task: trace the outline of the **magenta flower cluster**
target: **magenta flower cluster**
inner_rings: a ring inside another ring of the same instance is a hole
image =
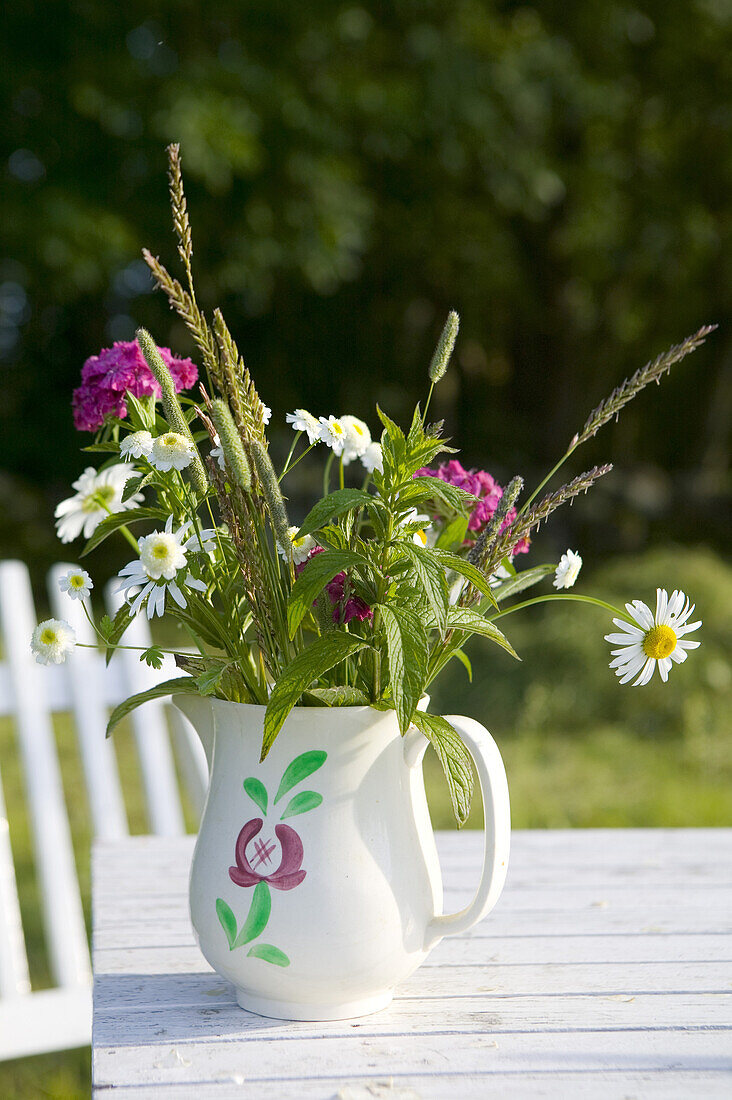
[[[347,576],[346,572],[340,572],[326,585],[325,590],[334,606],[332,617],[334,622],[339,624],[348,623],[354,619],[361,621],[372,620],[373,612],[369,605],[360,597],[352,593],[346,597],[346,588]],[[315,547],[309,554],[307,559],[295,567],[297,574],[301,573],[311,559],[316,555],[324,552],[323,547]]]
[[[82,367],[82,384],[73,392],[72,407],[75,427],[79,430],[95,431],[102,426],[107,415],[123,418],[127,415],[125,394],[128,390],[136,397],[151,396],[160,397],[160,387],[150,371],[137,342],[115,342],[112,348],[103,349],[98,355],[88,358]],[[198,379],[198,369],[191,360],[174,357],[168,348],[159,348],[160,354],[170,371],[178,392],[192,387]]]
[[[421,468],[415,476],[432,476],[466,491],[479,499],[470,516],[468,526],[469,531],[477,533],[491,520],[503,495],[503,489],[488,471],[480,470],[466,470],[458,460],[451,460],[440,465],[437,469]],[[501,526],[501,532],[509,527],[516,517],[516,510],[511,508]],[[529,548],[529,539],[523,538],[514,548],[513,553],[526,553]]]

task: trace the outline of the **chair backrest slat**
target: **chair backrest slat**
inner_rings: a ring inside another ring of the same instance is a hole
[[[90,979],[90,964],[83,914],[51,718],[46,699],[41,669],[35,662],[28,643],[36,622],[29,577],[22,562],[0,562],[0,621],[15,702],[19,737],[30,812],[36,865],[40,881],[45,932],[52,975],[60,986],[86,985]]]
[[[0,998],[7,999],[26,994],[30,991],[30,981],[10,838],[1,779],[0,780]]]
[[[163,704],[160,700],[154,700],[131,712],[130,719],[135,737],[145,791],[151,830],[158,835],[172,836],[184,834],[185,830],[173,758]],[[159,676],[140,661],[140,653],[134,650],[120,648],[113,659],[122,671],[127,695],[135,694],[147,689],[159,681]],[[125,632],[122,644],[146,648],[152,644],[149,627],[142,613],[134,618]],[[110,615],[114,615],[123,600],[115,590],[116,585],[113,580],[106,587],[106,602]]]
[[[96,647],[89,649],[78,647],[68,656],[66,668],[70,697],[81,754],[94,832],[95,836],[102,839],[114,839],[127,835],[129,830],[113,743],[103,737],[107,719],[107,695],[105,688],[107,673],[103,654],[96,648],[97,640],[80,600],[71,598],[60,590],[59,581],[71,566],[59,564],[52,568],[48,576],[48,591],[53,614],[67,621],[74,628],[78,642]]]

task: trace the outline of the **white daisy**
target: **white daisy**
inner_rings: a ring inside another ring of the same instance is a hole
[[[73,599],[82,599],[89,594],[94,585],[88,572],[80,568],[74,568],[59,579],[59,587],[62,592],[67,593]]]
[[[68,654],[74,647],[76,639],[74,629],[65,621],[52,618],[39,623],[33,632],[31,640],[31,649],[39,664],[48,665],[49,663],[60,664],[64,662]]]
[[[364,452],[360,457],[360,459],[366,471],[370,473],[376,470],[380,473],[383,473],[383,456],[381,444],[378,442],[371,442]]]
[[[262,403],[262,417],[263,423],[266,427],[270,423],[272,412],[271,408]]]
[[[121,501],[125,482],[135,474],[135,469],[126,464],[116,464],[98,472],[92,467],[87,467],[80,477],[72,484],[77,494],[61,502],[55,510],[57,535],[63,543],[72,541],[82,534],[88,539],[102,520],[109,514],[134,508],[145,499],[141,493],[134,494],[126,501]]]
[[[166,592],[182,608],[187,607],[183,589],[191,588],[205,593],[207,585],[187,572],[187,552],[208,552],[214,545],[215,531],[207,529],[202,531],[200,537],[196,531],[186,539],[192,525],[191,521],[186,522],[174,533],[172,529],[173,517],[169,516],[164,531],[157,531],[139,540],[140,558],[123,567],[119,574],[120,582],[118,588],[130,605],[131,614],[136,614],[147,599],[147,618],[164,614]]]
[[[288,528],[288,533],[290,537],[292,557],[294,564],[298,565],[306,561],[309,555],[317,544],[311,535],[307,534],[298,539],[294,537],[297,533],[299,529],[296,525]],[[287,548],[282,547],[278,542],[277,547],[278,554],[286,561],[288,560]]]
[[[327,418],[323,417],[319,417],[320,429],[319,439],[331,448],[336,456],[341,456],[343,452],[346,442],[346,428],[340,419],[332,415]]]
[[[210,456],[216,460],[219,467],[223,472],[226,472],[225,458],[223,448],[218,433],[216,433],[214,437],[214,446],[210,452]]]
[[[583,564],[581,556],[576,552],[568,549],[562,556],[556,568],[553,586],[559,589],[567,589],[572,587],[576,581]]]
[[[680,663],[686,660],[687,650],[697,648],[700,642],[684,640],[684,636],[702,626],[701,620],[690,624],[688,620],[695,609],[683,592],[675,590],[669,598],[665,589],[657,589],[657,601],[655,617],[646,604],[638,600],[625,604],[627,610],[637,626],[617,618],[612,621],[623,632],[606,635],[604,640],[622,647],[611,651],[614,659],[610,664],[623,684],[638,676],[633,686],[641,686],[649,682],[657,664],[662,681],[666,682],[673,662]]]
[[[192,463],[194,455],[194,447],[189,439],[177,432],[170,431],[153,440],[150,462],[154,467],[162,472],[166,472],[172,469],[182,470]]]
[[[343,415],[340,420],[345,429],[346,437],[343,453],[343,459],[344,465],[348,465],[353,459],[362,457],[371,443],[371,436],[368,426],[361,420],[351,415]]]
[[[120,445],[120,456],[128,461],[131,458],[149,458],[153,445],[153,437],[149,431],[144,430],[135,432],[128,435],[123,439]]]
[[[320,441],[320,437],[321,425],[317,418],[305,409],[300,408],[291,413],[287,413],[285,418],[287,423],[291,424],[293,428],[296,432],[306,432],[311,445]]]

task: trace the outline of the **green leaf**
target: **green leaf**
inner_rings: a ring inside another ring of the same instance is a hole
[[[274,965],[285,967],[290,965],[290,961],[286,954],[279,949],[271,945],[265,944],[259,944],[252,947],[248,952],[248,956],[259,958]]]
[[[399,492],[399,504],[410,503],[420,500],[439,500],[458,513],[470,512],[477,505],[478,499],[475,495],[432,476],[423,475],[414,478]]]
[[[162,668],[163,660],[163,651],[158,645],[152,645],[141,654],[140,660],[147,664],[148,666],[158,670]]]
[[[98,624],[98,632],[106,639],[112,631],[113,626],[113,622],[109,615],[105,613],[100,620]]]
[[[122,495],[122,501],[126,502],[136,493],[146,487],[154,477],[154,472],[151,471],[146,474],[141,475],[137,477],[130,478],[125,484]]]
[[[268,795],[266,789],[261,781],[254,777],[250,777],[244,780],[243,785],[244,790],[260,809],[265,816],[267,812],[268,802]]]
[[[153,508],[138,508],[115,513],[107,517],[99,524],[81,552],[80,557],[83,557],[121,527],[147,520],[158,519],[167,519],[166,513],[161,509]]]
[[[328,582],[338,573],[357,566],[369,567],[368,560],[349,550],[328,550],[311,558],[295,582],[289,597],[287,607],[287,617],[289,634],[292,638],[305,615],[311,610],[313,603]]]
[[[249,913],[240,931],[231,947],[232,950],[244,945],[261,934],[266,926],[271,912],[271,895],[269,886],[267,882],[261,881],[255,886]]]
[[[148,430],[153,432],[156,424],[156,401],[154,395],[138,398],[128,389],[125,393],[125,400],[128,410],[128,418],[135,430]]]
[[[451,608],[448,616],[447,625],[449,629],[456,629],[480,635],[489,639],[499,645],[516,659],[520,661],[520,658],[504,634],[491,622],[486,620],[475,611],[469,608]]]
[[[395,605],[379,605],[387,640],[390,685],[401,732],[405,734],[424,689],[427,674],[428,646],[426,631],[419,617],[411,610]]]
[[[397,424],[390,419],[377,404],[377,413],[385,429],[382,438],[382,451],[384,467],[384,478],[398,485],[411,471],[407,470],[406,445],[404,434]]]
[[[196,683],[200,694],[206,696],[213,695],[219,687],[226,668],[230,662],[226,660],[206,660],[206,668],[196,676]]]
[[[474,781],[471,757],[456,731],[443,717],[416,711],[411,722],[430,740],[438,756],[447,781],[454,813],[459,826],[464,824],[468,816],[473,795]]]
[[[451,656],[460,661],[466,669],[469,681],[471,684],[473,679],[472,670],[472,665],[468,657],[462,649],[456,649]]]
[[[226,935],[230,951],[233,947],[237,932],[237,922],[232,910],[226,902],[221,898],[216,898],[216,912],[220,923]]]
[[[317,530],[335,518],[356,509],[373,504],[376,498],[372,495],[362,490],[348,488],[334,491],[317,503],[308,514],[295,537],[298,538]]]
[[[114,616],[114,620],[110,622],[110,626],[106,634],[105,639],[107,647],[105,658],[107,667],[108,666],[117,646],[134,617],[131,613],[129,604],[123,603],[118,609]]]
[[[93,453],[119,453],[119,443],[111,441],[107,442],[95,443],[82,448],[82,452]]]
[[[317,706],[344,707],[369,705],[370,700],[367,694],[358,688],[346,685],[339,685],[334,687],[322,688],[312,688],[303,695],[309,705]]]
[[[554,573],[556,566],[552,564],[546,564],[515,573],[515,575],[494,588],[493,593],[497,602],[514,595],[536,584],[549,574]]]
[[[200,694],[195,681],[189,675],[165,681],[137,694],[130,697],[113,709],[107,725],[106,736],[108,737],[121,720],[139,706],[151,700],[174,694]]]
[[[305,791],[297,794],[290,801],[281,816],[280,820],[284,820],[289,817],[304,813],[316,808],[323,802],[323,795],[313,791]]]
[[[437,548],[450,551],[455,547],[461,546],[464,542],[466,537],[468,526],[468,516],[458,516],[446,525],[440,534],[436,544]]]
[[[280,676],[273,689],[265,713],[263,741],[261,759],[265,758],[287,716],[302,694],[316,680],[331,668],[368,645],[366,640],[343,630],[333,630],[316,639],[310,646],[298,654]]]
[[[445,567],[463,576],[471,582],[476,589],[489,597],[491,602],[496,604],[487,578],[472,563],[452,552],[434,546],[431,551]]]
[[[298,756],[289,764],[284,773],[274,800],[275,805],[280,798],[296,785],[319,769],[324,763],[328,754],[322,750],[311,750]]]
[[[399,546],[400,551],[411,560],[417,577],[423,588],[429,605],[434,615],[439,631],[443,634],[449,603],[449,594],[444,571],[431,550],[420,547],[413,543],[406,541]]]

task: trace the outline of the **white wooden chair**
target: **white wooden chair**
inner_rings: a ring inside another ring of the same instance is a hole
[[[100,650],[76,648],[63,666],[38,666],[28,644],[37,621],[27,569],[21,561],[0,562],[0,631],[4,658],[0,663],[0,716],[13,716],[20,751],[47,950],[54,988],[34,991],[31,987],[12,852],[12,826],[8,823],[0,775],[0,1060],[86,1045],[91,1037],[91,973],[87,936],[51,715],[70,711],[74,715],[93,832],[96,837],[119,838],[129,831],[113,741],[104,739],[109,708],[130,695],[177,674],[169,656],[159,673],[140,663],[138,652],[120,649],[107,668]],[[150,832],[171,837],[185,832],[175,765],[163,702],[155,700],[130,715],[139,760]],[[207,781],[206,757],[191,726],[176,712],[172,713],[173,739],[180,771],[195,812],[201,812]],[[58,579],[70,566],[58,565],[48,575],[48,590],[53,615],[72,624],[80,642],[94,642],[94,635],[80,604],[60,592]],[[125,633],[124,643],[147,647],[151,640],[146,618],[138,616]],[[108,588],[105,602],[112,615],[119,601]]]

